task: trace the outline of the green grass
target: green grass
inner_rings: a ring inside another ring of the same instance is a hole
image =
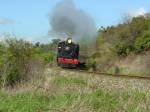
[[[8,92],[0,90],[0,112],[149,112],[150,108],[149,106],[150,102],[150,93],[145,91],[136,90],[132,91],[131,90],[121,91],[115,91],[115,89],[111,91],[106,89],[98,88],[91,88],[90,82],[88,77],[85,78],[76,74],[77,75],[61,75],[57,74],[57,75],[51,77],[51,81],[50,79],[48,83],[48,88],[47,90],[43,89],[33,89],[29,91],[19,93],[17,90],[13,93],[11,94]],[[96,85],[94,86],[98,86],[100,85]]]
[[[21,94],[17,94],[13,96],[2,93],[0,95],[1,95],[0,100],[1,104],[0,102],[0,111],[3,112],[31,112],[46,108],[50,99],[48,99],[44,96],[41,94],[25,93]]]
[[[50,94],[46,95],[44,93],[40,92],[30,92],[12,95],[9,95],[3,92],[0,92],[0,112],[35,112],[54,111],[62,110],[67,111],[74,109],[73,107],[79,108],[80,111],[84,107],[88,109],[88,107],[91,111],[96,112],[108,112],[115,111],[113,112],[120,111],[135,112],[139,112],[143,111],[144,112],[149,111],[145,109],[147,108],[142,109],[144,108],[139,107],[141,103],[146,102],[148,103],[147,98],[143,96],[147,95],[145,93],[141,93],[138,91],[131,94],[130,94],[126,92],[121,93],[113,92],[111,93],[100,90],[97,90],[97,91],[90,93],[81,94],[74,92],[76,93],[66,93],[62,95],[57,95],[55,96]],[[149,97],[150,97],[150,95],[146,96]],[[81,107],[79,106],[82,105]]]
[[[13,96],[14,95],[9,95],[5,93],[0,93],[0,112],[35,112],[53,110],[60,108],[64,106],[68,106],[71,105],[71,104],[76,97],[76,95],[66,94],[61,96],[57,96],[49,95],[47,96],[43,93],[38,93],[40,92],[34,93],[30,92],[30,93],[17,94]]]
[[[53,79],[55,84],[60,85],[69,85],[67,84],[73,85],[86,86],[87,85],[87,81],[81,78],[73,77],[57,76],[56,75],[54,79]]]
[[[43,61],[47,63],[52,62],[54,61],[55,53],[52,51],[46,52],[36,51],[38,52],[34,54],[34,57]]]

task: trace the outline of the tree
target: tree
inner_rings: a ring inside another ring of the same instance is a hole
[[[148,32],[145,32],[142,36],[137,38],[135,44],[135,45],[137,52],[147,51],[150,50],[150,31],[146,31]]]

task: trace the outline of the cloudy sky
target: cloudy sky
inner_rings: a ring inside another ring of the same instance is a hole
[[[25,38],[29,40],[36,41],[40,41],[45,42],[43,41],[48,41],[48,39],[52,38],[48,33],[48,32],[51,27],[49,24],[49,19],[48,15],[51,14],[52,11],[56,4],[63,0],[0,0],[0,36],[1,38],[3,34],[8,33],[12,33],[22,38]],[[73,0],[77,8],[85,11],[86,12],[93,18],[96,25],[97,29],[102,26],[108,26],[117,24],[122,21],[122,19],[123,15],[127,13],[131,15],[131,16],[135,16],[142,15],[150,11],[150,0]]]

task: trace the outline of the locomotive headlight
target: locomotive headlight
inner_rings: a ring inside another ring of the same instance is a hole
[[[68,39],[68,42],[69,44],[73,42],[72,41],[71,39]]]

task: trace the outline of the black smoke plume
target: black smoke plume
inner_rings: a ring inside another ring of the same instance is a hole
[[[50,14],[49,17],[49,22],[51,27],[51,31],[50,29],[49,33],[52,34],[56,35],[62,38],[66,38],[68,36],[75,38],[77,41],[77,39],[86,38],[90,38],[95,36],[96,34],[96,29],[95,24],[92,18],[87,13],[82,10],[77,8],[72,0],[64,0],[59,3],[57,3],[53,10]]]

